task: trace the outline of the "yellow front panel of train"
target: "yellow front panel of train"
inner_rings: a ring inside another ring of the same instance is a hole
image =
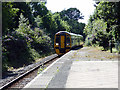
[[[58,55],[60,53],[59,50],[59,49],[57,49],[55,50]]]
[[[64,38],[66,37],[62,36],[61,37],[61,48],[65,48],[65,39]]]

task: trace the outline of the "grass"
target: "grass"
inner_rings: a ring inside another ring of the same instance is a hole
[[[96,47],[97,49],[103,51],[105,49],[103,47],[97,46]]]
[[[118,53],[117,49],[116,48],[112,48],[112,53]],[[110,50],[107,50],[107,52],[110,52]]]
[[[41,66],[38,71],[37,74],[39,74],[45,69],[47,69],[43,67],[45,66]]]
[[[113,46],[112,51],[112,53],[118,53],[119,51],[115,48]],[[97,48],[99,50],[104,51],[104,48],[100,46],[96,46],[95,48]],[[105,52],[110,52],[110,49],[109,49]]]
[[[59,72],[59,68],[57,66],[57,72]]]

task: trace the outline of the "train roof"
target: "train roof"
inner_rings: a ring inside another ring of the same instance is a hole
[[[55,34],[65,33],[70,34],[69,32],[65,31],[60,31]]]
[[[60,31],[55,34],[57,35],[58,34],[62,34],[66,33],[73,36],[83,36],[79,34],[70,33],[66,31]]]

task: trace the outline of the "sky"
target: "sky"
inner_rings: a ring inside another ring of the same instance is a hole
[[[79,22],[86,23],[87,24],[90,14],[91,16],[92,14],[93,13],[95,8],[94,5],[95,2],[92,0],[47,0],[47,4],[46,5],[49,11],[50,10],[53,14],[55,12],[59,12],[63,10],[66,10],[70,8],[75,8],[79,9],[79,10],[82,14],[84,17],[84,18],[82,21],[80,18]]]

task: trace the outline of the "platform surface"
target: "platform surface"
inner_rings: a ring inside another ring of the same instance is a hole
[[[52,64],[41,73],[33,80],[24,87],[25,88],[118,88],[118,59],[116,58],[113,59],[115,60],[106,60],[100,59],[105,57],[98,58],[98,59],[92,57],[88,58],[88,57],[84,55],[88,55],[85,50],[87,48],[84,48],[80,50],[72,50],[60,58]],[[83,57],[84,56],[86,57]],[[99,59],[101,60],[98,60]]]

